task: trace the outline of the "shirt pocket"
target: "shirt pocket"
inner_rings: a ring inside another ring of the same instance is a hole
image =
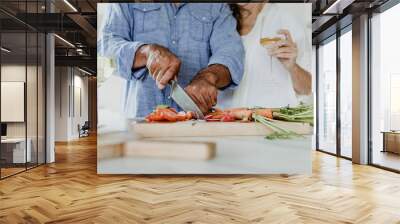
[[[190,16],[189,20],[190,22],[189,26],[190,34],[191,38],[197,41],[200,41],[204,42],[209,41],[211,34],[213,26],[213,18],[210,13],[209,11],[197,9],[193,7],[191,7],[189,13],[190,11]]]
[[[140,4],[141,3],[137,3],[132,6],[134,10],[134,28],[135,32],[140,33],[145,33],[153,31],[159,28],[160,20],[161,5],[155,4],[144,3]]]

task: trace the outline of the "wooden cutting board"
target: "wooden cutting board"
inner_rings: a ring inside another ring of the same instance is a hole
[[[101,134],[98,138],[97,156],[99,161],[106,159],[112,159],[125,157],[140,158],[146,158],[174,160],[209,160],[214,158],[216,154],[216,143],[209,140],[203,140],[183,139],[176,141],[172,138],[163,139],[159,138],[140,138],[132,137],[132,134],[128,133],[111,133],[107,134]]]
[[[208,160],[214,158],[216,153],[216,144],[213,142],[196,142],[186,141],[184,142],[166,141],[165,140],[161,141],[148,139],[149,140],[138,140],[134,141],[126,142],[123,147],[123,157],[130,157],[139,158],[143,157],[163,159],[190,160]]]
[[[253,122],[216,122],[194,121],[184,121],[186,122],[162,123],[156,123],[134,122],[131,126],[132,132],[144,138],[151,137],[149,138],[158,137],[202,137],[225,136],[264,136],[272,133],[273,130],[259,123]],[[311,135],[313,132],[313,127],[307,124],[279,121],[273,121],[279,126],[286,129],[291,130],[299,134],[306,135]]]

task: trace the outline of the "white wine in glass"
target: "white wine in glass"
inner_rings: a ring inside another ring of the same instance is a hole
[[[260,39],[260,44],[266,48],[268,48],[272,45],[278,42],[279,41],[283,40],[283,38],[279,37],[263,37],[261,38]],[[273,59],[271,54],[270,59],[270,72],[272,76],[272,65],[273,67],[272,61]]]

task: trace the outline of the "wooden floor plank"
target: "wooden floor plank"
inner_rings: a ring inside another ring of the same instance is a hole
[[[56,144],[56,163],[40,167],[0,181],[0,223],[212,223],[400,223],[400,175],[368,166],[354,165],[351,162],[318,152],[314,152],[313,172],[312,176],[298,175],[201,175],[177,175],[148,176],[138,175],[96,175],[96,137],[90,137],[67,144]]]

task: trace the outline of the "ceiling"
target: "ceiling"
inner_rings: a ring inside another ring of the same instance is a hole
[[[5,40],[18,50],[18,45],[24,46],[25,40],[18,37],[18,32],[25,31],[27,27],[30,31],[49,32],[54,32],[59,35],[62,39],[56,37],[56,63],[59,65],[71,65],[71,61],[77,66],[83,67],[95,73],[96,69],[96,29],[97,25],[96,4],[102,2],[116,2],[112,0],[68,0],[67,2],[63,0],[47,0],[48,4],[46,9],[46,0],[1,0],[0,5],[0,21],[3,32],[10,32],[5,37],[11,40]],[[270,2],[289,3],[312,3],[313,23],[312,27],[313,37],[313,43],[315,44],[335,33],[338,24],[345,26],[351,23],[352,17],[371,9],[376,8],[389,0],[270,0]],[[50,7],[53,9],[54,13],[47,13]],[[66,40],[74,45],[74,47],[62,40]],[[343,22],[338,23],[339,20]],[[120,0],[118,2],[124,2]]]

